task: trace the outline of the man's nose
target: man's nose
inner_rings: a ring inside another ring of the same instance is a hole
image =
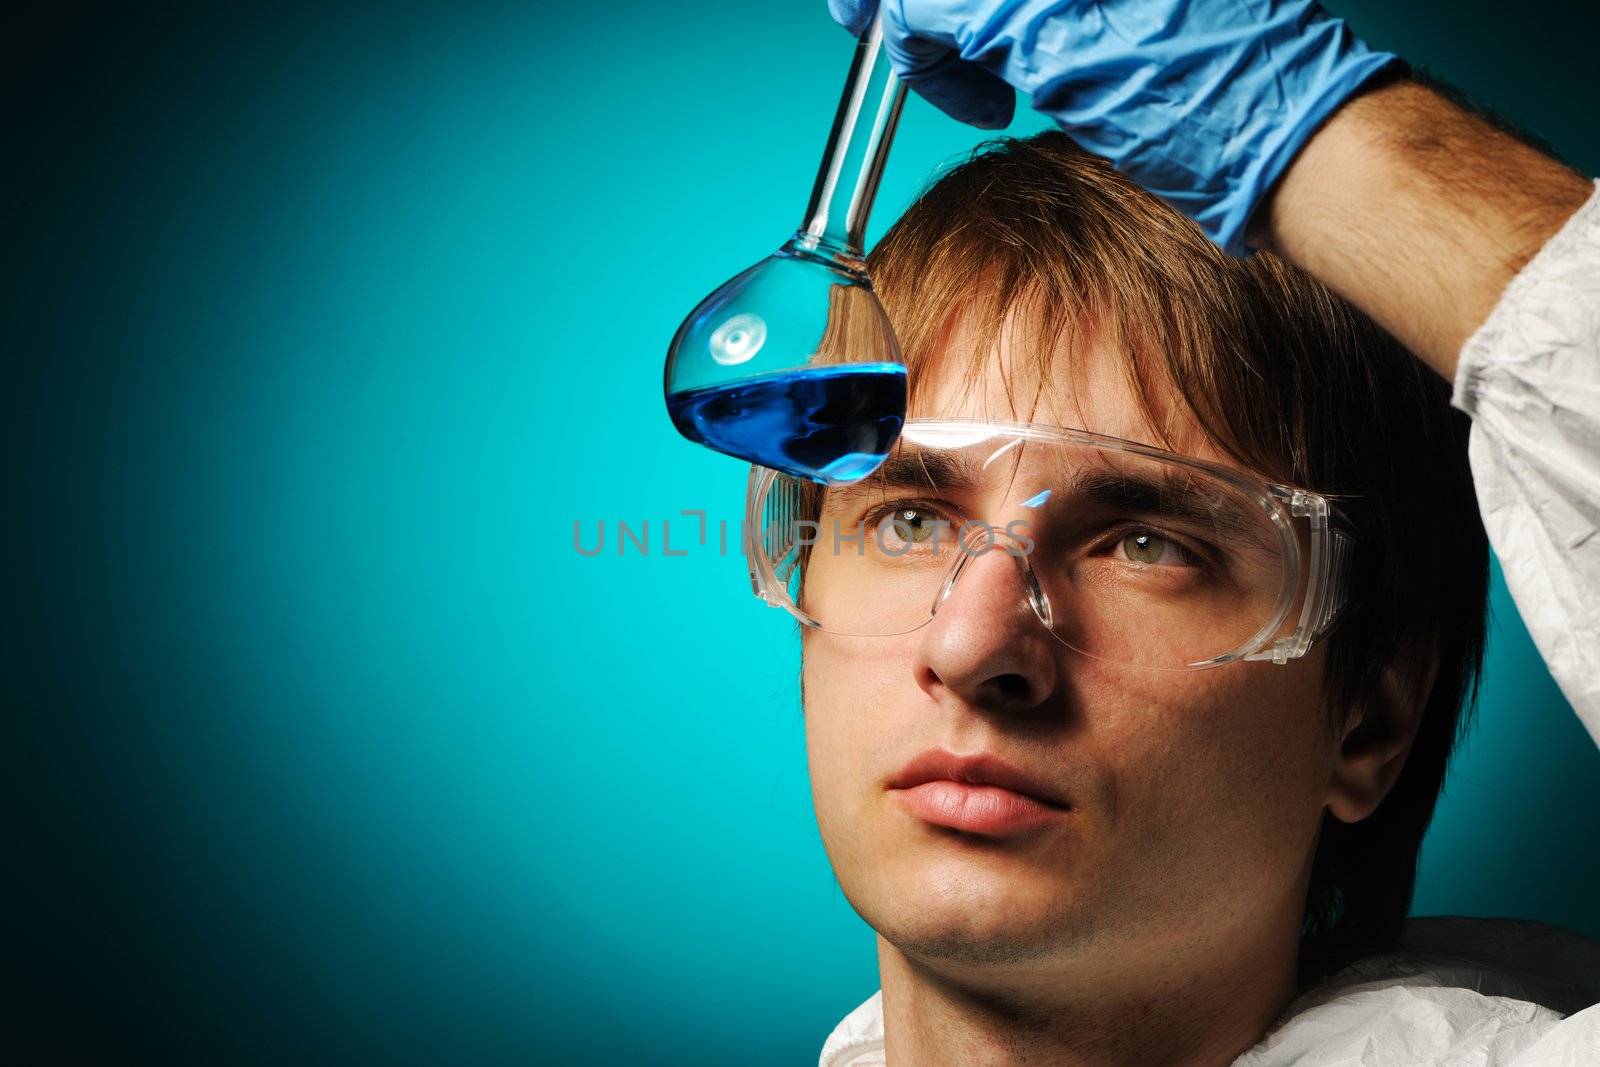
[[[1025,556],[1009,554],[1002,546],[963,560],[953,583],[922,636],[915,664],[918,684],[938,701],[952,695],[973,707],[998,712],[1022,712],[1044,703],[1057,688],[1061,645],[1044,626],[1030,599],[1031,574]]]

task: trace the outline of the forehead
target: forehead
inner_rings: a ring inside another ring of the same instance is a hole
[[[1009,310],[995,339],[983,339],[972,315],[958,314],[938,347],[914,363],[910,417],[967,418],[1050,424],[1092,431],[1150,445],[1200,459],[1228,462],[1164,375],[1153,370],[1158,361],[1132,361],[1117,331],[1087,318],[1056,334],[1043,333],[1037,314],[1020,307]]]

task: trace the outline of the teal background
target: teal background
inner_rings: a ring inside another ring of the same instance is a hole
[[[6,18],[10,160],[3,169],[4,341],[13,569],[5,640],[8,956],[29,991],[20,1013],[57,1062],[96,1049],[169,1062],[808,1063],[837,1018],[877,986],[872,937],[838,894],[810,817],[791,624],[751,598],[739,556],[717,552],[715,520],[739,518],[742,468],[678,439],[663,413],[659,367],[676,323],[713,285],[772,250],[799,221],[851,49],[820,3],[751,4],[272,6],[136,14],[69,7]],[[1600,936],[1600,757],[1562,701],[1498,584],[1495,634],[1481,710],[1423,854],[1417,910],[1542,918]],[[1560,3],[1372,3],[1337,4],[1368,39],[1431,66],[1594,172],[1592,19]],[[911,100],[871,228],[879,234],[935,168],[982,136]],[[616,521],[650,525],[650,556],[616,554]],[[587,546],[604,521],[606,550],[591,559],[573,550],[575,521]],[[695,544],[685,507],[709,512],[710,544]],[[683,557],[662,555],[662,520]]]

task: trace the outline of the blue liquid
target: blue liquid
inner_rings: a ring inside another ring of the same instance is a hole
[[[668,409],[679,431],[690,440],[747,461],[827,484],[841,484],[864,478],[880,465],[900,432],[906,410],[906,370],[898,363],[855,363],[816,366],[669,394]]]

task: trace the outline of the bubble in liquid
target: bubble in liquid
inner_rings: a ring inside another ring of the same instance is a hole
[[[710,353],[715,362],[724,366],[743,363],[753,358],[761,349],[766,339],[767,329],[765,321],[758,315],[751,313],[743,313],[730,318],[715,330],[709,340]]]

